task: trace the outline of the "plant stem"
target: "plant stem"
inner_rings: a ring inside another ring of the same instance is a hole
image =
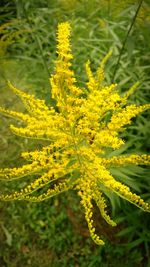
[[[127,40],[130,33],[132,29],[136,19],[139,11],[141,7],[143,0],[141,0],[139,3],[138,7],[132,20],[129,28],[126,35],[124,40],[122,44],[122,48],[121,48],[119,56],[115,67],[112,79],[112,83],[114,82],[115,78],[120,62],[125,46]]]

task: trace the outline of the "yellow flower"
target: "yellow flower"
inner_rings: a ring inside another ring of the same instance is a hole
[[[118,181],[113,177],[109,168],[111,166],[119,166],[133,164],[150,164],[150,156],[146,155],[110,156],[108,152],[119,148],[124,144],[124,140],[120,139],[119,132],[124,130],[126,125],[131,123],[132,118],[150,107],[148,103],[142,106],[127,105],[127,100],[137,87],[137,83],[133,86],[121,97],[118,92],[116,84],[105,85],[104,80],[104,66],[111,54],[111,50],[105,57],[98,68],[95,75],[92,73],[89,60],[86,64],[86,69],[88,81],[84,90],[80,89],[76,84],[76,79],[74,73],[71,69],[71,61],[72,57],[70,42],[70,24],[66,22],[58,25],[57,40],[57,52],[58,56],[55,63],[55,72],[51,75],[50,80],[52,91],[52,96],[56,101],[56,109],[46,105],[44,100],[40,100],[17,89],[9,82],[8,85],[13,92],[20,97],[26,108],[26,113],[11,111],[0,108],[0,112],[5,115],[21,121],[22,127],[11,125],[11,130],[16,134],[28,138],[45,139],[49,141],[49,144],[40,150],[22,153],[22,157],[30,162],[19,168],[5,168],[0,170],[0,180],[9,180],[18,179],[31,174],[38,175],[38,177],[33,179],[26,187],[20,190],[6,195],[1,193],[0,200],[18,200],[41,201],[67,190],[71,189],[76,190],[81,198],[81,203],[85,210],[85,216],[91,236],[95,243],[102,246],[104,242],[96,233],[93,218],[93,200],[97,204],[102,216],[108,224],[115,226],[116,224],[110,217],[106,210],[107,207],[105,197],[106,191],[112,191],[121,197],[132,203],[145,211],[150,211],[150,205],[144,201],[141,197],[131,192],[130,188]]]

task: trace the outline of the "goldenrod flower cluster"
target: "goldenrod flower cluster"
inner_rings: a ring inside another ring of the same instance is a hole
[[[58,56],[55,63],[55,72],[51,75],[50,80],[52,95],[56,102],[56,107],[48,107],[44,100],[37,99],[33,96],[19,90],[9,83],[9,87],[15,94],[19,96],[26,108],[26,113],[11,111],[1,108],[0,111],[5,115],[19,120],[23,123],[21,127],[11,125],[10,128],[16,134],[28,138],[32,138],[48,140],[48,145],[39,150],[22,153],[22,157],[29,162],[20,168],[6,168],[0,170],[0,178],[7,181],[34,174],[32,182],[19,191],[0,195],[0,200],[17,200],[40,201],[67,190],[72,189],[76,190],[81,198],[81,203],[85,210],[85,216],[91,236],[96,243],[100,245],[104,244],[103,240],[96,234],[93,218],[93,200],[97,204],[103,218],[112,226],[116,225],[107,212],[107,201],[105,198],[106,191],[112,191],[121,197],[134,204],[145,211],[150,211],[150,205],[144,201],[141,197],[131,192],[130,188],[118,181],[113,177],[109,168],[111,166],[120,166],[132,164],[139,164],[144,165],[150,163],[150,156],[146,155],[109,156],[108,151],[119,149],[124,144],[124,140],[120,138],[119,133],[123,131],[126,125],[131,123],[132,118],[150,107],[149,103],[141,106],[131,105],[127,105],[128,98],[137,85],[133,86],[129,91],[122,96],[119,95],[116,84],[106,85],[104,81],[104,66],[111,54],[111,52],[103,59],[97,70],[95,76],[92,72],[89,60],[86,64],[86,69],[88,80],[86,86],[83,90],[77,86],[75,76],[71,66],[72,57],[70,42],[70,24],[67,22],[58,24],[57,40],[58,42],[57,49]]]

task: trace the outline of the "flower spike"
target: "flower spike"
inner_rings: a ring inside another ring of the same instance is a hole
[[[96,244],[103,245],[104,241],[97,234],[94,225],[93,211],[94,207],[93,202],[97,205],[102,216],[105,221],[112,226],[116,225],[107,211],[107,201],[105,198],[106,191],[111,191],[145,211],[150,211],[150,204],[145,202],[141,197],[132,192],[125,182],[118,182],[111,174],[111,166],[116,167],[131,165],[145,165],[150,164],[150,155],[127,155],[111,156],[112,151],[121,147],[126,142],[120,137],[119,133],[125,129],[126,125],[131,124],[133,118],[140,113],[150,108],[150,104],[146,104],[142,106],[131,105],[127,105],[127,99],[134,91],[138,85],[138,82],[133,86],[122,97],[118,92],[116,84],[105,85],[104,80],[104,66],[111,55],[111,50],[104,58],[94,74],[91,69],[89,60],[86,64],[86,71],[88,80],[86,84],[86,88],[82,89],[78,87],[74,72],[72,69],[72,55],[70,42],[71,28],[69,22],[65,22],[58,25],[57,38],[57,58],[55,62],[55,72],[50,76],[50,81],[52,92],[52,97],[56,102],[56,110],[52,107],[47,106],[44,100],[39,99],[18,89],[9,82],[8,83],[9,87],[22,101],[26,109],[26,113],[6,110],[0,107],[0,113],[5,116],[21,121],[21,125],[10,125],[12,132],[26,138],[47,139],[48,145],[39,150],[23,152],[22,157],[29,162],[18,168],[5,168],[0,170],[0,180],[7,181],[20,178],[25,179],[30,175],[30,182],[26,181],[26,186],[19,191],[7,193],[4,192],[0,193],[0,199],[4,201],[17,200],[37,201],[38,202],[54,196],[60,193],[71,189],[76,191],[81,199],[81,203],[85,211],[85,216],[91,237]]]

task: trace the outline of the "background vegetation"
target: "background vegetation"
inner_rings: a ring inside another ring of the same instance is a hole
[[[54,36],[58,22],[69,20],[72,26],[72,47],[74,55],[73,64],[80,87],[85,85],[86,79],[84,68],[85,61],[91,59],[93,71],[103,56],[112,48],[113,55],[106,68],[106,78],[108,82],[114,81],[118,83],[121,92],[126,91],[135,81],[140,80],[139,88],[129,101],[140,104],[149,103],[150,78],[150,1],[126,0],[119,1],[111,0],[21,0],[13,0],[11,1],[2,1],[0,12],[1,33],[0,46],[0,72],[1,76],[0,87],[0,105],[16,110],[22,110],[22,106],[18,99],[8,89],[6,83],[8,79],[19,88],[35,94],[40,98],[45,98],[48,104],[53,104],[51,99],[48,78],[54,66],[56,40]],[[94,215],[97,222],[97,231],[103,234],[106,244],[103,248],[96,246],[90,238],[82,210],[79,205],[79,199],[74,192],[69,192],[55,198],[39,203],[16,202],[0,203],[0,267],[8,267],[39,267],[57,267],[61,266],[78,267],[113,267],[132,266],[146,267],[150,266],[150,245],[149,214],[144,213],[131,205],[112,195],[111,204],[112,214],[118,225],[115,229],[107,226],[96,210]],[[25,150],[27,146],[34,147],[40,147],[42,143],[20,138],[12,135],[8,127],[12,120],[0,117],[1,134],[0,149],[1,154],[0,163],[2,167],[21,165],[20,153]],[[148,135],[150,131],[150,124],[148,120],[148,111],[138,116],[124,134],[127,144],[116,153],[148,153],[150,146]],[[137,167],[131,168],[122,168],[118,171],[112,170],[115,176],[121,178],[145,199],[150,200],[150,181],[148,177],[149,169]],[[142,3],[127,39],[123,51],[122,46],[132,23],[138,7]],[[122,54],[118,65],[118,57],[122,49]],[[1,182],[1,188],[5,186]]]

